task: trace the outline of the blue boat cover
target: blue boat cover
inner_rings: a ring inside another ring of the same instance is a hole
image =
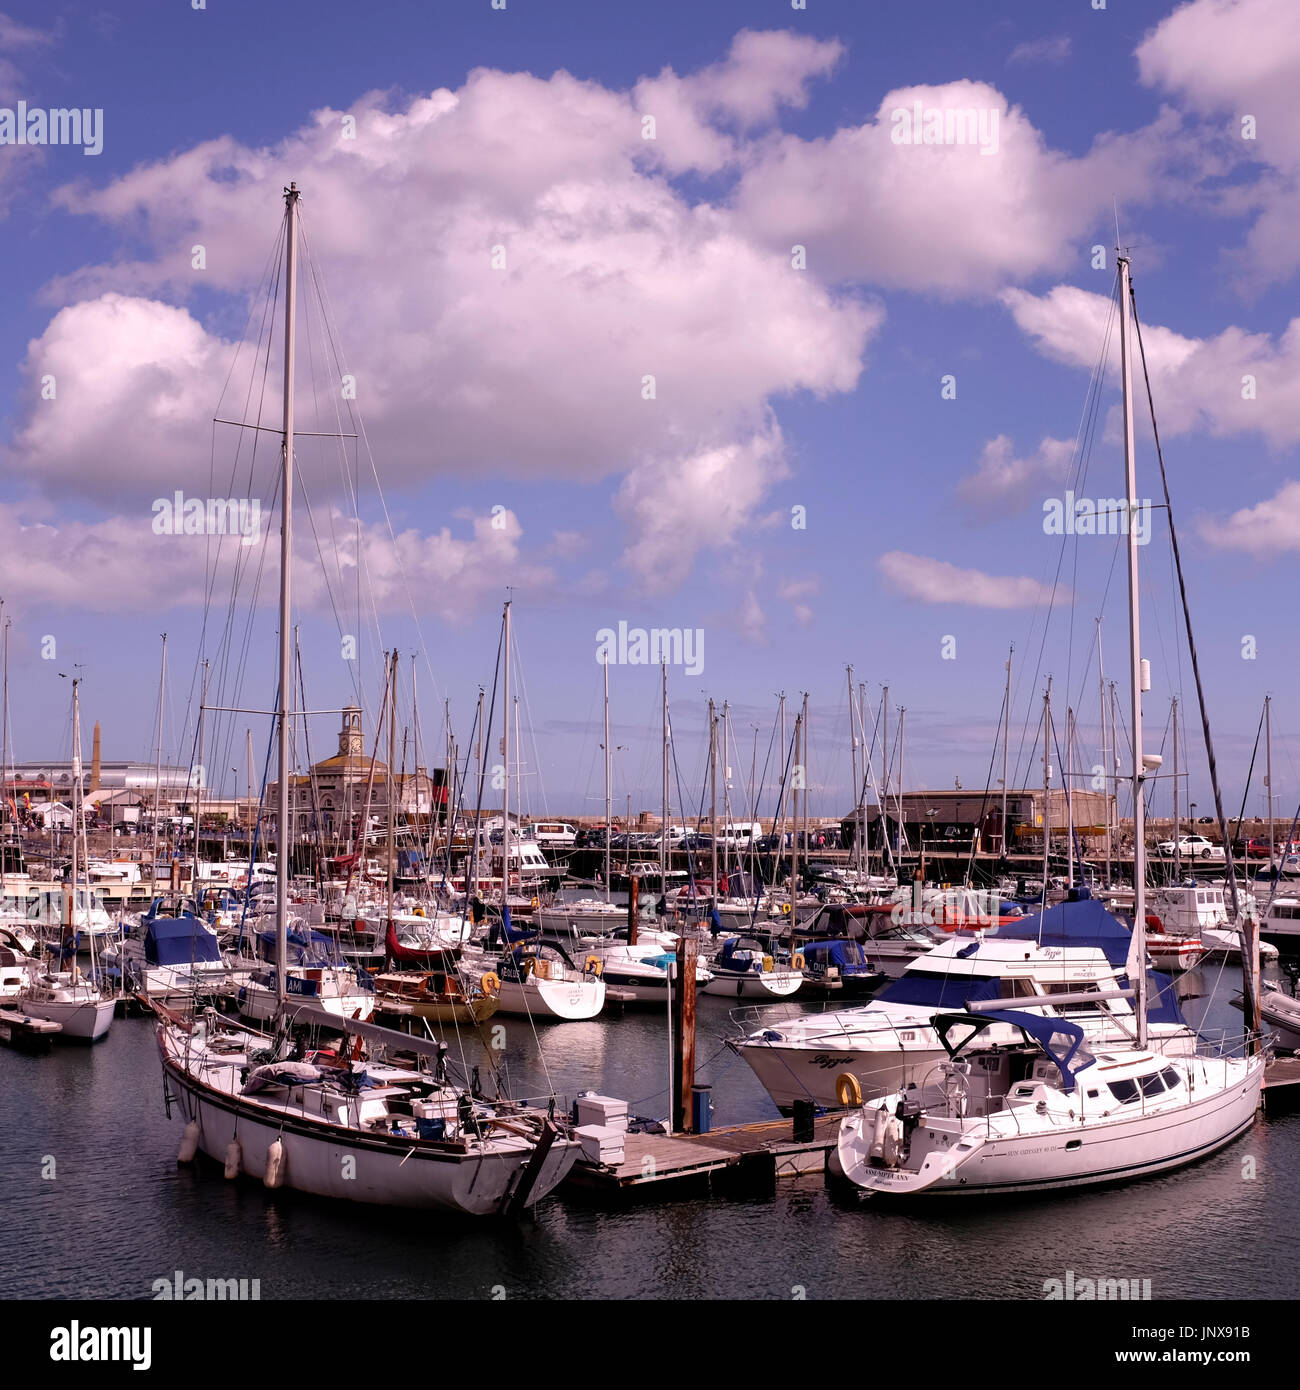
[[[1075,1076],[1097,1060],[1083,1047],[1085,1035],[1082,1027],[1071,1021],[1054,1017],[1043,1017],[1019,1011],[1003,1010],[972,1015],[962,1014],[936,1015],[934,1024],[947,1051],[954,1057],[977,1038],[989,1022],[999,1022],[1016,1027],[1035,1042],[1060,1071],[1065,1093],[1075,1090]],[[956,1043],[950,1042],[948,1032],[953,1026],[970,1025],[972,1031]],[[1064,1039],[1068,1042],[1059,1051],[1053,1047],[1053,1039]],[[1071,1066],[1077,1057],[1081,1057],[1077,1066]]]
[[[840,938],[811,940],[797,948],[807,961],[824,967],[833,966],[849,973],[867,971],[871,968],[862,955],[860,946],[856,941]]]
[[[190,914],[184,914],[179,917],[153,917],[149,922],[144,944],[146,962],[156,966],[181,966],[196,962],[219,963],[221,959],[216,936],[200,919]]]
[[[1126,962],[1130,939],[1130,929],[1096,900],[1089,899],[1073,902],[1067,901],[1021,920],[987,928],[987,934],[1002,939],[1035,941],[1043,947],[1096,947],[1102,949],[1109,964],[1121,966]]]
[[[999,979],[964,975],[950,975],[912,970],[906,972],[877,995],[877,1001],[941,1009],[958,1009],[968,1006],[972,1001],[998,998],[1000,986]]]

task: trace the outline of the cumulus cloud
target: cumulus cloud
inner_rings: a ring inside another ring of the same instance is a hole
[[[984,297],[1003,285],[1065,265],[1117,194],[1123,201],[1144,202],[1167,184],[1166,166],[1181,149],[1178,116],[1164,111],[1151,126],[1130,134],[1102,134],[1085,155],[1077,158],[1050,148],[1023,110],[988,83],[962,79],[942,85],[919,85],[893,89],[882,99],[873,120],[812,141],[788,134],[772,137],[747,167],[734,197],[737,218],[775,248],[806,245],[810,267],[832,279],[860,280],[880,286]],[[985,155],[977,144],[903,144],[894,142],[896,111],[913,112],[919,103],[923,112],[983,113],[987,132],[996,128],[996,148]]]
[[[1136,51],[1142,82],[1171,94],[1207,120],[1209,137],[1225,157],[1243,169],[1243,180],[1223,189],[1219,196],[1223,211],[1256,214],[1242,247],[1228,259],[1232,274],[1247,288],[1256,290],[1274,281],[1289,278],[1300,266],[1300,248],[1293,232],[1300,215],[1300,106],[1294,97],[1300,74],[1300,32],[1294,0],[1194,0],[1177,8],[1146,36]],[[1246,117],[1253,126],[1247,139]]]
[[[702,544],[724,544],[757,522],[765,488],[784,473],[772,408],[785,395],[851,391],[884,310],[776,257],[728,211],[682,193],[662,177],[674,159],[707,169],[710,157],[673,153],[672,129],[642,140],[643,99],[673,95],[701,131],[712,130],[733,154],[749,132],[806,100],[806,84],[835,64],[840,45],[789,34],[739,34],[724,61],[682,77],[667,72],[629,93],[571,77],[475,70],[461,87],[403,101],[372,92],[345,111],[325,109],[273,147],[256,149],[225,136],[131,171],[100,189],[80,182],[59,192],[61,206],[116,228],[138,257],[85,268],[49,289],[68,303],[26,352],[24,396],[7,465],[49,496],[82,495],[106,505],[127,487],[144,496],[206,485],[211,456],[211,414],[250,419],[259,405],[250,353],[241,358],[222,397],[245,304],[254,302],[276,234],[282,187],[291,176],[302,190],[307,243],[326,284],[343,360],[329,363],[306,275],[297,421],[301,430],[356,429],[339,410],[341,373],[349,373],[386,489],[421,486],[442,473],[587,482],[618,475],[618,511],[629,524],[626,561],[633,573],[681,582]],[[710,506],[722,519],[713,529],[691,516],[668,544],[663,518],[679,501],[664,485],[697,497],[696,480],[730,457],[753,466]],[[344,486],[336,458],[303,444],[298,462],[315,493],[337,497]],[[201,319],[185,307],[199,289],[226,293],[226,307]],[[57,401],[40,399],[42,379],[56,378]],[[261,418],[279,416],[273,390]],[[193,269],[193,247],[202,246],[205,269]]]
[[[1014,442],[1009,436],[1002,434],[987,442],[982,450],[976,470],[959,482],[956,491],[957,498],[972,514],[984,518],[1018,513],[1025,510],[1035,493],[1045,485],[1059,484],[1066,478],[1074,449],[1073,441],[1044,437],[1033,452],[1017,458]]]
[[[878,566],[885,579],[894,590],[905,597],[929,604],[956,604],[997,609],[1029,608],[1051,599],[1052,587],[1031,577],[993,576],[974,569],[964,569],[946,561],[899,551],[890,551],[878,558]],[[1057,602],[1069,602],[1068,590],[1058,589],[1056,595]]]
[[[1161,434],[1170,435],[1203,429],[1218,437],[1257,431],[1274,447],[1300,442],[1300,394],[1293,388],[1300,370],[1300,321],[1297,317],[1277,338],[1231,326],[1210,339],[1191,338],[1165,327],[1145,323],[1142,331]],[[1004,290],[1002,300],[1019,327],[1045,356],[1071,366],[1092,369],[1103,341],[1111,306],[1109,297],[1062,285],[1039,297],[1018,289]],[[1112,369],[1118,362],[1118,341],[1112,336]]]
[[[1300,481],[1288,480],[1282,484],[1274,496],[1253,506],[1240,509],[1223,519],[1202,518],[1198,526],[1201,536],[1216,548],[1244,552],[1265,558],[1288,552],[1300,550]]]
[[[227,586],[235,566],[263,571],[259,601],[272,608],[279,598],[273,575],[278,565],[278,523],[263,512],[255,546],[244,546],[238,537],[154,533],[151,509],[90,522],[48,520],[17,504],[0,503],[0,590],[11,605],[122,614],[138,609],[140,573],[148,573],[150,592],[170,608],[202,608],[207,585]],[[363,524],[359,539],[355,519],[340,513],[317,519],[317,531],[330,539],[328,561],[322,566],[311,528],[301,523],[295,533],[295,602],[301,610],[323,614],[332,611],[331,596],[344,612],[353,601],[358,562],[364,569],[368,597],[378,612],[406,612],[415,597],[421,612],[432,611],[450,623],[466,622],[480,605],[498,597],[506,584],[539,589],[555,583],[552,571],[525,558],[520,522],[508,511],[499,517],[473,517],[467,534],[454,534],[449,526],[427,534],[411,527],[391,535],[384,524]]]

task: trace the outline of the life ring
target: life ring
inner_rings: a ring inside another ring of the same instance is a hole
[[[795,970],[804,970],[806,963],[804,955],[800,952],[796,952],[792,955],[791,962],[791,967]]]
[[[422,907],[417,906],[413,910],[412,916],[424,918],[426,914]]]
[[[524,956],[518,963],[518,968],[521,978],[526,978],[534,969],[536,965],[536,958],[532,956]]]
[[[788,902],[784,902],[781,907],[782,915],[791,915],[792,911],[791,904]]]
[[[857,1077],[849,1072],[843,1072],[836,1079],[836,1093],[839,1104],[845,1107],[860,1107],[862,1103],[862,1093],[860,1084]]]
[[[587,957],[584,963],[584,973],[589,973],[599,978],[603,972],[603,961],[595,955],[592,955]]]
[[[484,994],[490,997],[495,997],[499,994],[501,983],[499,977],[493,972],[487,972],[481,977],[480,986]]]

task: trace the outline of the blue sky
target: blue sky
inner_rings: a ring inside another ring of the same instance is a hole
[[[1300,535],[1294,317],[1299,45],[1285,0],[967,5],[753,4],[386,4],[370,14],[342,4],[13,5],[0,25],[0,105],[102,107],[104,151],[0,149],[6,275],[1,278],[0,585],[11,627],[12,742],[20,759],[68,747],[66,670],[78,663],[110,757],[151,755],[159,632],[169,632],[168,756],[189,756],[206,543],[152,532],[151,502],[178,487],[201,497],[233,454],[209,423],[280,225],[279,187],[297,178],[315,265],[328,290],[402,562],[394,567],[374,486],[361,501],[377,622],[361,623],[361,662],[346,663],[321,585],[303,573],[302,640],[309,704],[330,710],[359,688],[373,714],[383,646],[418,652],[424,747],[441,747],[443,697],[462,736],[496,651],[499,605],[510,585],[529,711],[529,804],[594,815],[601,801],[595,633],[606,625],[704,629],[705,672],[669,671],[681,779],[698,797],[704,700],[732,701],[737,741],[766,750],[778,691],[811,693],[813,811],[844,811],[849,787],[844,665],[906,712],[906,781],[913,786],[984,785],[1009,645],[1017,647],[1012,752],[1023,782],[1042,776],[1030,750],[1045,675],[1078,707],[1081,761],[1096,762],[1095,617],[1103,614],[1108,674],[1123,681],[1126,653],[1123,563],[1115,538],[1045,536],[1041,505],[1073,485],[1074,445],[1113,280],[1114,206],[1133,261],[1228,810],[1237,810],[1264,693],[1273,692],[1277,813],[1290,813],[1300,791],[1288,738],[1296,661],[1287,621]],[[1172,694],[1195,706],[1160,512],[1144,565],[1144,650],[1156,669],[1145,735],[1159,745]],[[657,671],[614,667],[616,805],[657,807]],[[933,109],[997,111],[999,149],[901,147],[890,139],[893,98]],[[269,702],[274,641],[267,582],[244,656],[221,647],[224,589],[210,612],[206,653],[246,705]],[[1112,372],[1079,493],[1110,498],[1123,490]],[[336,464],[303,448],[312,506],[346,508]],[[214,766],[242,764],[244,720],[222,724]],[[1057,597],[1044,640],[1041,595],[1060,563],[1074,601]],[[1141,424],[1139,493],[1159,496],[1148,430]],[[1197,737],[1190,798],[1210,809]],[[300,415],[326,379],[300,367]],[[334,717],[311,723],[312,752],[333,744]],[[41,401],[40,376],[56,367],[57,401]],[[505,247],[509,269],[492,280],[492,246]],[[206,247],[207,270],[190,274],[191,245]],[[641,373],[657,375],[657,400],[641,400]],[[1247,813],[1263,810],[1258,770]],[[653,146],[636,123],[656,116]]]

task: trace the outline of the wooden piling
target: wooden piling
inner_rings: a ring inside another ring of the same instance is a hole
[[[676,1133],[693,1133],[694,1123],[692,1097],[695,1078],[696,992],[696,941],[684,934],[679,936],[676,953],[677,969],[677,987],[673,999],[674,1074],[677,1084],[673,1104],[673,1128]]]

